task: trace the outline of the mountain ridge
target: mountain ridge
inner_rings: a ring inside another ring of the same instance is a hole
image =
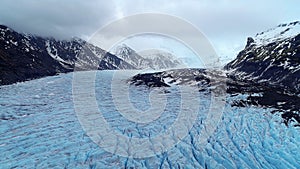
[[[113,53],[120,58],[127,61],[128,59],[130,64],[134,65],[136,68],[141,69],[154,69],[152,70],[167,69],[174,68],[180,65],[182,65],[182,63],[178,60],[170,53],[164,51],[151,49],[140,52],[137,52],[130,47],[125,44],[120,44],[122,45],[117,46],[112,53]]]
[[[57,40],[53,38],[46,37],[46,38],[28,34],[19,33],[10,28],[0,24],[0,85],[6,85],[14,83],[47,76],[51,76],[60,73],[65,73],[77,70],[93,70],[116,69],[135,69],[135,67],[118,57],[96,46],[78,38],[74,38],[70,40]]]

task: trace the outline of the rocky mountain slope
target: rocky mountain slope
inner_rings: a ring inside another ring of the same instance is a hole
[[[300,22],[299,21],[286,24],[282,24],[272,29],[259,33],[253,38],[248,38],[247,44],[244,50],[239,53],[236,59],[224,67],[230,71],[229,76],[236,80],[245,81],[262,84],[264,83],[281,88],[292,93],[300,93]]]
[[[107,52],[100,48],[88,43],[83,40],[76,38],[69,40],[70,41],[64,40],[62,41],[51,38],[44,38],[31,35],[21,34],[5,26],[1,25],[0,26],[0,85],[4,85],[27,80],[52,75],[73,71],[75,66],[77,70],[106,69],[134,69],[135,67],[114,55]]]
[[[139,53],[134,50],[128,46],[124,44],[121,45],[116,47],[113,53],[117,56],[124,60],[129,61],[127,62],[139,69],[149,69],[158,70],[163,69],[174,68],[180,65],[182,65],[182,63],[171,54],[170,53],[159,50],[147,50]]]

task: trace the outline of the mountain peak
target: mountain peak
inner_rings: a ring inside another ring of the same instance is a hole
[[[120,44],[122,45],[117,46],[114,51],[114,54],[119,55],[129,55],[135,52],[134,50],[125,44]]]
[[[249,47],[250,46],[255,42],[253,38],[249,37],[247,39],[246,47]]]
[[[0,32],[8,32],[6,31],[11,32],[16,32],[14,30],[4,25],[1,25],[0,23]]]

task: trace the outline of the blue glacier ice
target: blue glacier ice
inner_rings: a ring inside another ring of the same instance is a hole
[[[235,98],[227,97],[226,104],[221,118],[214,132],[206,141],[205,147],[197,144],[198,135],[205,126],[203,122],[208,119],[206,115],[210,102],[210,93],[199,92],[200,102],[200,106],[196,122],[187,135],[177,144],[166,152],[145,158],[127,158],[106,151],[95,143],[82,128],[76,115],[73,102],[72,91],[72,83],[74,72],[0,87],[0,168],[136,168],[269,168],[300,168],[300,127],[285,126],[279,114],[271,114],[272,108],[252,107],[232,107],[229,103]],[[165,130],[175,122],[180,109],[180,95],[176,87],[158,89],[158,94],[167,98],[166,108],[159,118],[149,124],[138,124],[128,120],[120,114],[114,105],[111,93],[111,82],[114,71],[98,71],[95,83],[95,92],[98,106],[107,122],[116,132],[127,137],[145,138],[157,135]],[[138,109],[146,110],[151,106],[148,97],[151,89],[141,86],[131,86],[129,96],[133,105]],[[119,85],[125,85],[127,76],[123,79]],[[240,95],[235,97],[244,97]]]

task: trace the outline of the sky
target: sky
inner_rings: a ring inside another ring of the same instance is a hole
[[[113,0],[109,1],[101,0],[0,0],[0,23],[8,26],[19,32],[29,33],[47,37],[51,36],[60,39],[67,39],[71,37],[79,37],[87,40],[93,36],[97,30],[114,21],[130,15],[148,12],[161,13],[176,16],[187,21],[197,27],[207,38],[211,43],[220,57],[224,60],[232,59],[245,45],[247,37],[276,26],[282,23],[286,23],[300,19],[300,14],[299,10],[300,0],[196,0],[141,0],[137,1],[131,0]]]

